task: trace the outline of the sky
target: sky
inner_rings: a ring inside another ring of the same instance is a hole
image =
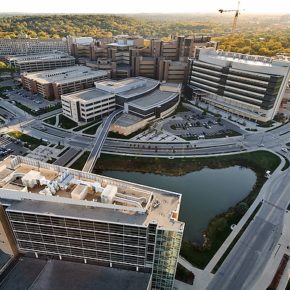
[[[15,12],[38,13],[110,13],[114,14],[119,13],[216,13],[218,9],[236,9],[238,1],[234,0],[80,0],[51,0],[47,1],[35,0],[1,0],[0,13]],[[261,13],[265,14],[279,13],[283,14],[290,13],[290,0],[241,0],[241,9],[245,9],[244,14],[252,14]]]

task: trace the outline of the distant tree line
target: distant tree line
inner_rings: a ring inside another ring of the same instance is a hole
[[[233,18],[229,15],[198,15],[196,16],[188,14],[166,15],[145,14],[143,15],[129,15],[125,16],[111,15],[44,15],[0,17],[0,37],[11,38],[15,38],[25,34],[33,38],[61,38],[69,35],[86,36],[91,36],[97,38],[110,38],[118,34],[141,35],[148,38],[153,37],[159,37],[168,41],[172,36],[183,35],[187,36],[196,35],[212,35],[213,39],[220,42],[220,48],[224,50],[270,56],[283,52],[290,53],[290,31],[289,27],[290,15],[278,16],[255,16],[241,15],[238,22],[238,32],[231,36],[231,26]]]

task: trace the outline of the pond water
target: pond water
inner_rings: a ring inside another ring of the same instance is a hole
[[[206,167],[200,170],[191,172],[182,176],[168,176],[151,173],[146,173],[122,171],[103,171],[102,175],[125,180],[172,191],[182,193],[182,200],[179,219],[185,223],[184,239],[200,243],[203,241],[202,236],[202,232],[207,226],[209,222],[214,216],[223,212],[240,201],[248,195],[252,189],[256,181],[256,175],[254,171],[248,168],[236,166],[226,168],[212,169]]]

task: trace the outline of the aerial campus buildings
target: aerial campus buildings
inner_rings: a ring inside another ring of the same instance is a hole
[[[61,74],[61,67],[74,65],[75,61],[92,69],[110,71],[110,76],[115,80],[133,77],[142,77],[154,79],[163,82],[183,83],[185,90],[185,94],[189,99],[194,98],[209,103],[226,111],[256,121],[266,122],[273,119],[277,112],[283,112],[287,114],[289,105],[288,96],[285,92],[289,78],[289,61],[264,57],[225,52],[217,50],[218,45],[207,36],[189,37],[178,36],[168,41],[163,41],[159,39],[151,39],[147,40],[140,36],[120,35],[110,39],[94,39],[90,37],[76,37],[72,36],[59,40],[43,40],[23,38],[10,40],[0,39],[0,56],[4,57],[6,61],[23,73],[54,69],[60,69],[59,74]],[[29,76],[23,78],[27,89],[32,88],[26,83]],[[59,94],[51,94],[50,98],[59,97]],[[94,85],[84,85],[84,90]],[[46,98],[49,94],[43,94]],[[67,53],[71,53],[70,57]]]
[[[12,256],[23,254],[38,258],[47,256],[62,260],[66,259],[105,266],[110,272],[110,268],[120,268],[146,274],[147,287],[139,289],[172,289],[185,223],[178,221],[179,210],[181,202],[181,195],[175,193],[88,173],[41,162],[20,156],[10,156],[0,163],[0,220],[1,250]],[[94,285],[97,290],[99,285]]]
[[[93,87],[94,86],[94,82],[104,80],[110,77],[110,71],[102,70],[93,70],[89,68],[84,66],[75,65],[73,66],[65,67],[52,70],[46,70],[38,72],[32,73],[22,73],[21,78],[23,87],[30,91],[34,93],[38,93],[47,98],[59,99],[61,95],[82,90]]]
[[[75,58],[66,53],[60,52],[52,52],[48,54],[37,54],[21,56],[7,56],[6,61],[18,71],[21,73],[26,72],[35,72],[39,71],[56,69],[58,68],[71,66],[75,65]]]
[[[148,122],[168,115],[173,112],[179,103],[181,90],[181,84],[171,83],[160,83],[159,81],[142,77],[137,77],[116,81],[108,80],[95,83],[95,88],[61,96],[62,103],[63,114],[78,123],[87,123],[101,118],[111,112],[119,108],[123,108],[123,114],[115,123],[112,128],[115,131],[127,135],[145,126]]]
[[[60,39],[47,39],[29,38],[24,35],[22,37],[18,38],[9,39],[3,38],[0,39],[0,56],[15,55],[20,55],[43,54],[50,53],[53,51],[57,51],[66,53],[70,53],[70,48],[66,38]]]
[[[275,115],[278,111],[286,90],[290,76],[290,62],[267,57],[246,55],[244,54],[219,51],[209,48],[203,48],[198,50],[195,58],[191,59],[190,64],[190,70],[187,89],[187,94],[190,98],[196,97],[208,103],[227,111],[251,120],[266,122],[273,119]]]

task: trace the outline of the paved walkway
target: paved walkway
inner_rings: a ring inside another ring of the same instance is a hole
[[[182,257],[179,258],[179,263],[189,270],[193,272],[195,276],[194,285],[192,289],[201,290],[206,289],[206,288],[210,282],[214,275],[211,273],[213,269],[237,235],[248,220],[258,205],[264,198],[267,191],[269,182],[266,182],[262,188],[259,194],[249,209],[237,225],[236,225],[231,233],[219,249],[211,260],[207,265],[203,271],[193,266],[186,260]],[[285,163],[285,159],[281,159],[281,163],[273,174],[274,176],[279,175]],[[288,229],[290,226],[290,212],[289,215],[289,224]],[[289,237],[289,243],[290,241],[290,235]],[[267,287],[263,288],[266,289]]]
[[[188,285],[192,288],[189,289],[196,290],[203,290],[207,287],[214,275],[209,272],[208,271],[199,269],[195,267],[181,256],[179,256],[178,262],[184,267],[193,273],[194,273],[194,277],[195,276],[193,285]]]

